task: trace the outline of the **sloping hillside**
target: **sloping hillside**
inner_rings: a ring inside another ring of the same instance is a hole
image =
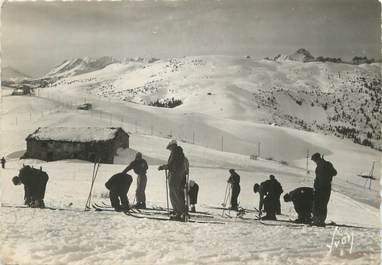
[[[20,81],[27,78],[31,78],[29,76],[11,67],[2,67],[1,72],[1,80],[4,81],[4,80],[11,81]]]
[[[165,60],[133,60],[110,64],[99,70],[60,79],[52,86],[68,89],[72,89],[108,98],[147,105],[168,106],[182,105],[177,107],[178,111],[190,113],[201,113],[217,117],[260,122],[279,125],[312,131],[334,134],[340,137],[347,137],[359,143],[381,149],[381,136],[380,123],[382,119],[381,108],[381,80],[379,64],[371,64],[355,65],[340,63],[304,62],[288,60],[283,61],[257,60],[247,58],[220,56],[205,56],[201,57],[189,57]],[[73,68],[66,72],[62,66],[60,74],[73,73]]]

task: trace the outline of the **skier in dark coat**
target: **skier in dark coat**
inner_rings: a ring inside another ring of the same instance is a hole
[[[275,194],[277,202],[276,207],[276,213],[277,215],[281,215],[281,208],[280,197],[283,192],[282,186],[281,186],[280,182],[278,182],[274,175],[270,175],[270,179],[273,183],[274,184]]]
[[[4,170],[5,166],[6,161],[4,157],[2,157],[1,160],[1,165]]]
[[[115,210],[116,211],[126,211],[130,208],[128,199],[127,194],[129,190],[131,184],[133,180],[131,175],[124,173],[118,173],[114,175],[105,183],[106,188],[110,191],[110,201],[112,206]]]
[[[166,148],[171,151],[167,164],[159,166],[158,170],[169,170],[168,179],[170,200],[174,211],[174,215],[169,218],[176,220],[185,220],[187,213],[187,209],[185,202],[185,196],[184,189],[186,182],[186,176],[188,169],[188,161],[184,155],[183,150],[179,145],[178,147],[176,140],[171,140]]]
[[[266,216],[265,216],[260,219],[267,220],[276,220],[276,215],[278,204],[278,199],[280,195],[280,188],[278,184],[274,181],[270,179],[261,183],[260,185],[256,183],[253,189],[255,193],[259,192],[260,196],[259,205],[259,217],[261,217],[263,205],[264,207],[264,211],[266,212]]]
[[[300,187],[284,195],[284,201],[287,202],[293,201],[294,206],[296,213],[297,211],[298,217],[295,221],[297,223],[301,223],[310,224],[312,220],[312,212],[314,191],[313,188],[307,187]]]
[[[315,162],[317,166],[315,172],[316,177],[314,181],[314,191],[313,214],[313,218],[312,225],[319,226],[325,226],[325,222],[327,215],[327,206],[330,198],[331,190],[331,184],[333,176],[337,176],[337,172],[331,163],[323,159],[319,153],[312,154],[311,160]]]
[[[238,197],[239,195],[241,190],[240,185],[240,175],[237,174],[234,169],[230,169],[229,172],[231,174],[227,182],[231,184],[231,205],[230,209],[233,210],[238,210]]]
[[[136,198],[137,202],[136,204],[136,208],[145,209],[146,207],[146,201],[145,190],[147,182],[147,178],[146,174],[148,167],[146,160],[145,161],[142,157],[142,153],[138,152],[135,159],[130,163],[122,173],[126,173],[132,169],[133,169],[136,174],[138,175],[137,179]]]
[[[44,208],[45,206],[44,199],[46,187],[49,178],[47,173],[40,168],[40,170],[33,168],[27,165],[20,169],[19,175],[12,178],[13,185],[19,185],[24,184],[24,204],[30,207],[35,208]]]
[[[197,203],[197,198],[199,189],[199,185],[195,182],[196,181],[190,180],[189,185],[189,191],[190,205],[190,212],[196,212],[196,208],[195,206]]]

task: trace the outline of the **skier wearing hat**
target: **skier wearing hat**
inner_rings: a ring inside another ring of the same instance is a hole
[[[146,207],[146,201],[145,190],[147,182],[147,177],[146,173],[148,168],[147,162],[142,157],[142,153],[138,152],[137,151],[135,159],[130,163],[122,173],[126,173],[132,169],[134,170],[138,177],[137,178],[136,198],[137,202],[136,204],[136,208],[143,209],[147,208]]]
[[[311,160],[315,162],[317,166],[315,172],[316,177],[314,181],[314,187],[313,210],[313,216],[312,225],[319,226],[325,226],[325,222],[327,215],[327,206],[330,198],[331,190],[331,184],[333,176],[337,176],[337,171],[330,162],[323,159],[319,153],[312,154]]]
[[[188,161],[185,156],[181,147],[177,145],[176,140],[171,140],[166,148],[171,151],[167,164],[159,166],[158,170],[168,170],[169,172],[168,177],[170,201],[174,210],[174,214],[170,219],[179,220],[185,220],[187,213],[185,202],[185,196],[184,189],[186,182],[186,175],[188,172]]]
[[[45,192],[47,183],[49,178],[47,173],[41,170],[43,168],[37,169],[33,168],[27,165],[22,167],[19,172],[19,175],[12,178],[13,185],[19,185],[24,184],[24,204],[30,207],[35,208],[45,208],[44,200]]]
[[[112,206],[115,210],[116,211],[126,211],[130,209],[129,203],[127,195],[128,192],[131,184],[132,183],[132,179],[131,175],[122,172],[114,175],[105,183],[106,188],[110,191],[110,201]]]
[[[230,175],[229,179],[227,181],[230,185],[231,183],[231,205],[230,209],[233,210],[238,210],[238,197],[240,193],[241,188],[240,187],[240,175],[237,174],[234,169],[230,169],[229,171]]]
[[[298,218],[294,222],[299,223],[310,224],[312,220],[312,215],[313,195],[314,191],[313,188],[307,187],[299,187],[284,195],[284,201],[287,202],[293,201],[294,208],[298,215]]]

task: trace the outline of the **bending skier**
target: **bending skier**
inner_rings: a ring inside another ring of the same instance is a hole
[[[256,183],[253,189],[255,193],[259,192],[260,196],[259,205],[259,217],[263,220],[276,220],[276,215],[278,204],[277,202],[280,195],[280,188],[277,183],[276,183],[271,179],[270,179],[261,183],[260,185]],[[264,210],[267,214],[263,217],[261,217],[262,211],[263,206],[264,206]]]
[[[230,209],[233,210],[238,210],[238,197],[240,193],[241,188],[240,187],[240,175],[237,174],[234,169],[230,169],[229,172],[231,174],[227,182],[230,184],[231,184],[231,205]]]
[[[196,213],[196,209],[195,205],[197,204],[197,200],[199,188],[199,186],[195,181],[191,180],[190,179],[189,186],[189,191],[190,205],[190,212]]]
[[[135,160],[134,160],[127,166],[125,170],[122,171],[124,174],[133,169],[137,176],[136,201],[137,199],[136,208],[145,209],[146,207],[146,201],[145,190],[147,182],[147,177],[146,173],[148,168],[147,162],[142,157],[142,155],[139,151],[136,155]]]
[[[330,198],[331,190],[331,184],[333,176],[337,176],[337,172],[331,163],[323,159],[319,153],[312,154],[311,160],[315,162],[317,166],[315,172],[316,177],[314,181],[314,190],[313,213],[313,218],[312,225],[319,226],[325,226],[325,222],[327,215],[327,206]]]
[[[166,148],[171,151],[167,164],[159,166],[158,170],[168,170],[169,172],[168,176],[170,201],[174,210],[174,215],[169,218],[177,220],[186,220],[187,211],[185,203],[185,196],[184,189],[186,182],[187,166],[188,162],[184,155],[183,150],[179,145],[178,147],[176,140],[171,140]]]
[[[112,206],[115,210],[116,211],[126,211],[130,209],[129,203],[127,195],[129,189],[132,182],[132,177],[128,174],[121,172],[123,173],[118,173],[112,176],[105,184],[106,188],[110,191],[110,201]]]
[[[47,173],[40,168],[40,170],[31,167],[27,165],[22,167],[19,172],[19,175],[12,178],[13,185],[19,185],[24,184],[24,204],[30,207],[35,208],[44,208],[45,206],[44,199],[46,187],[49,178]]]
[[[298,218],[294,222],[299,223],[310,224],[312,220],[312,216],[313,198],[314,191],[313,188],[307,187],[300,187],[284,195],[284,201],[287,202],[293,201],[294,208],[298,215]]]
[[[281,186],[280,182],[278,182],[274,175],[270,175],[269,177],[270,179],[273,183],[275,191],[274,191],[276,198],[276,213],[277,215],[281,215],[281,208],[280,197],[283,192],[282,186]]]

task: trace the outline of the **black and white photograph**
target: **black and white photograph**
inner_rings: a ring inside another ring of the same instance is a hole
[[[381,263],[380,181],[382,172],[381,3],[376,0],[226,0],[10,1],[4,0],[1,7],[0,190],[0,265],[307,265],[376,265]]]

